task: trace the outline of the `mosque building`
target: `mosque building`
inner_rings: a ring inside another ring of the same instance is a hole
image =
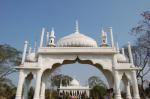
[[[86,86],[81,86],[79,82],[79,81],[74,78],[69,84],[70,85],[64,86],[63,87],[61,83],[59,89],[58,87],[59,93],[59,95],[64,95],[62,94],[71,96],[75,97],[79,97],[78,98],[82,96],[83,95],[87,95],[85,96],[89,97],[89,93],[90,89],[88,85]]]

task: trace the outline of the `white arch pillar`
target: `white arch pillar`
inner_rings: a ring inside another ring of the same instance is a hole
[[[35,89],[34,98],[32,99],[40,99],[39,95],[40,95],[41,82],[41,80],[42,72],[40,71],[37,72],[36,80],[36,84]]]
[[[45,86],[46,82],[47,81],[43,80],[41,86],[41,88],[40,99],[45,99]]]
[[[22,99],[22,93],[23,85],[25,77],[25,75],[22,70],[20,70],[19,75],[19,80],[17,88],[16,97],[15,99]]]
[[[130,84],[131,83],[127,82],[126,87],[126,99],[132,99],[130,89]]]
[[[114,75],[115,85],[115,99],[123,99],[121,98],[120,85],[120,81],[119,77],[120,79],[118,72],[119,71],[114,71]]]
[[[139,93],[137,80],[136,75],[136,71],[133,70],[132,73],[132,77],[133,81],[132,79],[133,92],[133,99],[140,99]]]
[[[23,99],[28,99],[28,95],[29,87],[31,80],[30,80],[26,78],[25,80],[24,87],[23,95]]]
[[[116,68],[118,65],[117,59],[116,58],[114,54],[113,59],[113,69],[114,73],[113,71],[114,75],[114,85],[115,95],[115,99],[123,99],[121,98],[120,87],[120,80],[121,80],[119,76],[118,71],[117,72]]]

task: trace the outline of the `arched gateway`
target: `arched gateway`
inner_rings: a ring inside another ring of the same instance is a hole
[[[38,49],[33,51],[32,52],[30,47],[27,55],[28,42],[26,41],[25,40],[24,50],[22,58],[22,62],[20,66],[19,66],[15,68],[19,70],[19,79],[16,96],[16,99],[28,99],[28,95],[27,95],[29,87],[29,85],[32,79],[36,79],[34,98],[32,99],[45,99],[45,84],[47,80],[46,80],[49,74],[58,67],[62,65],[63,64],[68,64],[75,63],[76,61],[82,64],[89,64],[96,67],[97,68],[102,71],[102,72],[105,76],[108,82],[109,86],[109,87],[114,89],[115,97],[115,99],[122,99],[121,97],[120,88],[120,84],[121,80],[123,81],[126,87],[126,95],[127,99],[132,99],[130,91],[130,86],[134,87],[133,88],[133,99],[140,99],[136,75],[136,71],[140,68],[136,68],[133,63],[132,53],[131,51],[130,44],[128,44],[129,58],[128,60],[125,56],[123,48],[122,51],[122,55],[119,51],[119,48],[114,45],[113,35],[112,30],[112,28],[109,28],[110,38],[110,43],[108,46],[107,41],[107,33],[102,30],[100,47],[98,47],[97,42],[93,39],[80,33],[79,30],[78,23],[76,20],[76,29],[75,33],[73,33],[60,39],[57,43],[56,46],[54,42],[55,39],[54,30],[52,29],[51,33],[47,32],[46,46],[44,48],[43,40],[44,42],[44,35],[45,29],[43,28],[41,35],[40,45]]]

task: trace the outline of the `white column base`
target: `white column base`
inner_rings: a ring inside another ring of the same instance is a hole
[[[138,96],[134,97],[132,98],[134,99],[140,99],[140,97]]]
[[[32,99],[41,99],[39,97],[35,97]]]
[[[28,96],[23,96],[23,99],[28,99]]]
[[[16,95],[15,99],[21,99],[21,95]]]
[[[132,97],[130,96],[126,96],[126,99],[132,99]]]
[[[45,96],[40,96],[40,99],[45,99]]]
[[[122,99],[121,95],[115,95],[115,99]]]

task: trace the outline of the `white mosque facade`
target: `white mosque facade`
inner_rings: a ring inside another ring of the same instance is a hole
[[[84,93],[88,98],[89,96],[90,90],[89,85],[85,86],[80,85],[79,81],[74,78],[70,83],[69,85],[65,86],[64,87],[61,83],[60,86],[58,89],[59,91],[59,95],[63,94],[67,94],[71,96],[77,97],[81,97]]]
[[[25,41],[24,48],[21,65],[16,67],[16,68],[19,72],[19,79],[17,88],[16,97],[15,99],[28,99],[28,91],[30,87],[30,84],[33,79],[35,79],[35,86],[34,98],[32,99],[45,99],[45,89],[46,89],[45,85],[47,81],[49,75],[57,68],[63,65],[67,64],[71,64],[77,62],[83,64],[90,64],[90,65],[95,67],[103,73],[106,78],[109,85],[109,88],[113,88],[114,89],[115,99],[122,99],[121,95],[121,91],[120,85],[121,81],[123,81],[126,88],[126,95],[127,99],[140,99],[139,94],[138,85],[136,75],[136,71],[140,69],[134,65],[132,55],[131,46],[129,42],[128,45],[129,60],[126,56],[123,47],[121,51],[121,53],[118,46],[116,46],[113,38],[113,32],[111,27],[108,28],[108,32],[107,33],[103,30],[102,29],[101,35],[97,35],[101,38],[101,44],[97,44],[97,42],[92,38],[81,33],[80,34],[78,22],[76,20],[76,28],[75,32],[62,38],[55,43],[55,33],[53,28],[51,32],[49,32],[45,31],[45,28],[42,29],[40,43],[38,48],[34,48],[34,50],[32,50],[30,46],[28,41]],[[64,89],[66,91],[70,90],[71,87],[66,87],[60,86],[60,90]],[[75,88],[81,88],[86,89],[86,87],[76,86],[72,86],[73,90],[76,91]],[[133,95],[131,95],[130,88],[131,85],[133,89]],[[47,32],[46,36],[46,40],[44,39],[45,32]],[[110,40],[108,40],[107,42],[108,36]],[[46,44],[43,43],[46,41]]]

